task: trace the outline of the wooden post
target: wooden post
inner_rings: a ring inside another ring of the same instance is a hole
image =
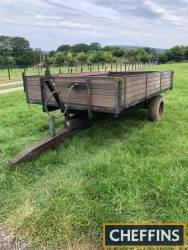
[[[8,65],[8,77],[10,81],[10,69]]]

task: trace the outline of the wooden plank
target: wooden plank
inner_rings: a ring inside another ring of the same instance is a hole
[[[105,101],[109,101],[109,102],[115,99],[115,96],[106,96],[96,95],[92,95],[92,100],[98,100]],[[69,98],[71,101],[71,98],[76,99],[79,101],[79,100],[81,101],[82,99],[87,100],[88,98],[88,96],[84,94],[79,94],[71,93],[70,97]],[[67,100],[67,96],[69,95],[61,93],[60,96],[60,98],[64,99],[62,100]]]
[[[167,71],[169,72],[162,72],[162,76],[164,76],[171,75],[171,71]]]
[[[64,83],[69,82],[67,83],[74,82],[81,82],[79,81],[84,82],[82,81],[87,82],[87,77],[54,77],[54,81],[57,82],[62,82]],[[115,85],[115,80],[114,78],[104,77],[90,77],[91,81],[97,83],[104,83],[102,82],[109,83],[114,83]]]
[[[115,96],[108,96],[96,95],[92,95],[92,105],[97,105],[101,106],[114,107],[115,103]],[[71,94],[71,95],[69,98],[69,102],[72,103],[83,104],[87,104],[88,99],[87,95],[80,94],[80,95],[75,94]],[[29,94],[29,100],[40,100],[41,102],[41,93],[36,91],[30,91]],[[60,94],[60,99],[64,102],[66,103],[67,101],[67,95]],[[53,95],[50,100],[51,101],[53,101],[54,100]],[[50,94],[50,92],[47,92],[47,98]]]
[[[25,76],[27,80],[31,81],[40,80],[40,76]]]
[[[26,83],[26,87],[29,87],[30,88],[39,86],[40,88],[40,81],[37,81],[33,82],[27,81]]]
[[[170,86],[163,86],[161,89],[163,90],[170,89]]]
[[[91,94],[94,95],[100,95],[111,96],[115,95],[115,90],[111,89],[96,89],[92,88],[91,90]],[[76,93],[80,94],[81,93],[87,95],[87,90],[85,89],[75,89],[73,88],[71,92],[72,93]],[[68,94],[69,90],[69,88],[62,88],[58,86],[58,88],[56,85],[56,89],[59,91],[62,91],[62,93]]]
[[[139,94],[135,96],[127,98],[126,99],[126,103],[129,103],[136,100],[140,98],[145,98],[145,92],[144,94],[142,93],[140,94]]]
[[[165,84],[161,86],[162,88],[167,86],[168,87],[170,88],[172,86],[169,84]]]
[[[136,82],[140,80],[145,80],[146,78],[146,74],[143,75],[139,77],[135,76],[128,76],[127,78],[127,82]]]
[[[169,76],[163,76],[160,78],[166,80],[167,79],[171,79],[171,75]]]
[[[146,97],[147,95],[147,97],[151,94],[158,93],[160,91],[160,87],[153,89],[148,89]]]
[[[96,81],[96,78],[94,82],[93,78],[91,81],[91,89],[113,89],[114,91],[115,87],[114,81],[106,81],[104,82],[100,81]],[[74,82],[79,82],[78,80],[73,82],[74,81],[67,81],[69,80],[63,81],[58,81],[60,80],[56,81],[55,87],[62,88],[62,87],[65,88],[70,88],[71,84],[74,84]],[[85,80],[84,82],[86,82]],[[80,81],[81,83],[81,80]]]
[[[145,95],[145,89],[143,89],[129,93],[128,91],[126,94],[126,98],[128,98],[139,95],[139,94],[143,94],[144,97]]]
[[[148,83],[147,87],[150,88],[148,87],[160,86],[160,82],[161,81],[157,82],[151,83],[153,82],[149,83]]]
[[[147,78],[135,81],[129,81],[129,79],[127,79],[127,88],[134,86],[142,85],[145,86],[146,84],[146,79]]]
[[[148,80],[147,83],[151,85],[154,84],[160,83],[160,78],[153,80]]]
[[[40,91],[40,85],[33,86],[27,85],[26,84],[26,88],[27,88],[29,92],[31,90]]]
[[[112,101],[109,102],[101,100],[96,100],[92,99],[92,101],[91,106],[96,105],[94,106],[109,107],[115,107],[115,101],[112,102]],[[77,105],[83,104],[87,105],[88,104],[88,100],[82,99],[83,100],[78,99],[70,98],[69,103],[72,104],[79,104]],[[64,103],[66,104],[66,100],[65,103],[63,100],[63,104]]]
[[[138,90],[145,89],[146,89],[146,84],[142,85],[140,85],[136,86],[138,85],[134,86],[128,86],[127,88],[127,92],[130,93]]]
[[[130,108],[128,107],[135,106],[137,104],[141,103],[141,102],[145,101],[145,96],[144,98],[140,98],[136,100],[134,100],[130,102],[125,104],[125,108]]]
[[[169,81],[162,81],[161,84],[162,86],[166,84],[172,85],[171,84],[171,80],[167,80]]]
[[[160,74],[158,77],[150,78],[147,79],[149,80],[147,81],[152,82],[160,80]]]
[[[133,103],[139,103],[145,100],[145,95],[144,97],[142,96],[139,97],[139,96],[136,98],[130,99],[125,102],[125,107],[131,106]]]
[[[160,90],[160,85],[155,85],[157,86],[151,86],[150,88],[150,85],[147,89],[147,91],[150,91],[151,89],[151,91],[159,88]]]

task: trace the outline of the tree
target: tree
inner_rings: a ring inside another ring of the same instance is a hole
[[[16,63],[18,65],[23,65],[27,66],[35,64],[34,63],[34,54],[32,49],[29,49],[23,53],[18,57],[15,57]]]
[[[0,56],[0,65],[7,66],[14,66],[15,65],[15,61],[13,57],[9,56]]]
[[[142,48],[140,48],[136,50],[136,57],[137,61],[140,61],[145,62],[149,61],[150,57],[150,54],[144,49]]]
[[[54,57],[56,53],[57,52],[53,50],[49,52],[48,56],[50,57]]]
[[[111,63],[113,58],[112,53],[111,51],[104,51],[102,57],[104,62],[109,63]]]
[[[90,43],[89,49],[92,50],[96,50],[97,51],[101,49],[101,47],[100,43],[94,42],[92,43]]]
[[[60,45],[57,49],[57,51],[66,52],[68,52],[71,48],[71,46],[69,45]]]
[[[0,36],[0,55],[5,56],[3,55],[8,55],[6,56],[10,55],[12,47],[11,46],[11,37],[7,36]]]
[[[64,53],[59,51],[59,52],[56,53],[54,59],[55,63],[57,64],[61,64],[65,62],[65,57]]]
[[[118,48],[113,51],[113,56],[119,57],[123,57],[125,54],[125,50],[121,48]]]
[[[42,50],[40,49],[34,49],[33,52],[33,56],[34,58],[33,63],[36,64],[42,63],[44,55],[43,54]]]
[[[89,45],[83,43],[79,43],[77,44],[76,44],[71,47],[71,51],[77,53],[81,52],[85,52],[85,53],[89,51],[90,47],[89,49]]]
[[[86,53],[82,52],[81,52],[77,54],[77,60],[81,63],[82,63],[86,62],[87,58]]]
[[[159,63],[165,63],[169,60],[168,59],[166,55],[166,53],[161,53],[158,55],[158,59]]]
[[[68,52],[66,56],[66,62],[69,66],[73,66],[77,63],[77,59],[76,61],[75,57],[73,57],[73,53],[72,52]]]
[[[11,45],[12,53],[15,59],[17,65],[30,65],[34,63],[34,57],[32,51],[32,49],[30,47],[29,41],[22,37],[12,37],[11,40]]]

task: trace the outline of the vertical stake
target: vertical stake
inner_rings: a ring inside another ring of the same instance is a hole
[[[8,65],[8,77],[10,81],[10,69]]]
[[[49,121],[50,133],[52,137],[56,136],[56,129],[55,118],[56,117],[52,116],[50,118],[49,116]]]

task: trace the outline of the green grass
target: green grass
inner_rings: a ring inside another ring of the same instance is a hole
[[[48,135],[47,116],[41,112],[41,106],[27,106],[23,92],[0,95],[0,152],[1,156],[0,175],[0,219],[2,226],[7,227],[30,241],[32,246],[48,245],[48,248],[61,245],[63,249],[67,249],[67,245],[81,245],[85,243],[100,246],[101,242],[102,223],[107,222],[157,221],[168,222],[181,222],[188,223],[188,103],[188,63],[180,64],[160,65],[154,69],[163,70],[171,69],[175,71],[174,90],[164,94],[165,104],[165,117],[159,122],[148,122],[146,110],[141,110],[120,118],[114,118],[96,123],[91,127],[83,131],[71,138],[67,138],[58,151],[49,151],[29,163],[25,163],[12,167],[7,165],[7,161],[18,152],[31,144]],[[58,126],[62,126],[59,121]]]

